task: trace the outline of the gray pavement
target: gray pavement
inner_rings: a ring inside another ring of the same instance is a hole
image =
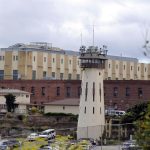
[[[99,146],[96,147],[92,150],[121,150],[121,146],[117,145],[115,146],[101,146],[103,147]]]

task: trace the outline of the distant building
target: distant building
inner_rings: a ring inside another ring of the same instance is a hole
[[[62,79],[77,80],[81,79],[81,73],[79,56],[79,52],[75,51],[67,50],[59,49],[61,48],[52,47],[52,44],[47,43],[43,42],[33,42],[29,44],[24,44],[20,43],[10,46],[7,48],[0,48],[0,80],[5,80],[9,79],[18,80],[18,79],[25,80],[30,80],[43,79],[47,80],[54,79]],[[106,80],[150,80],[150,64],[139,63],[137,58],[133,58],[118,56],[108,56],[108,60],[105,67],[104,78]]]
[[[16,106],[15,111],[17,113],[26,113],[27,111],[27,105],[31,104],[30,103],[30,93],[28,92],[23,91],[16,89],[0,89],[0,112],[5,112],[7,111],[6,102],[5,95],[11,94],[15,96],[16,97],[15,104],[15,108]]]
[[[69,99],[69,98],[67,99],[59,100],[47,103],[44,103],[44,113],[50,113],[48,112],[55,113],[61,113],[70,114],[68,113],[72,114],[77,115],[79,114],[79,102],[80,100],[76,98]]]

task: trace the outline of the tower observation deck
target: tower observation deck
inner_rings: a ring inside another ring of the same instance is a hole
[[[81,46],[80,49],[80,55],[81,63],[80,67],[84,69],[85,68],[94,68],[105,69],[105,61],[107,60],[106,55],[107,57],[107,51],[109,51],[105,49],[108,47],[104,46],[103,47],[103,48],[98,49],[97,45],[96,47],[94,46],[89,46],[86,50],[86,47],[85,46]]]

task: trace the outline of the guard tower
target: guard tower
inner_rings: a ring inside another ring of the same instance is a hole
[[[92,46],[90,46],[87,50],[85,46],[81,46],[80,49],[80,56],[82,72],[82,93],[80,97],[80,101],[79,114],[77,130],[77,137],[78,139],[83,138],[88,138],[99,139],[102,135],[104,128],[105,123],[104,102],[103,78],[103,76],[105,67],[105,63],[107,54],[106,46],[103,46],[103,48],[98,49],[98,47]]]

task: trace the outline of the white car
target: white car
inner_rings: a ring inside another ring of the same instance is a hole
[[[27,138],[28,141],[35,141],[37,137],[38,139],[39,135],[36,133],[31,133]]]
[[[42,145],[39,150],[53,150],[51,146],[46,145]]]

